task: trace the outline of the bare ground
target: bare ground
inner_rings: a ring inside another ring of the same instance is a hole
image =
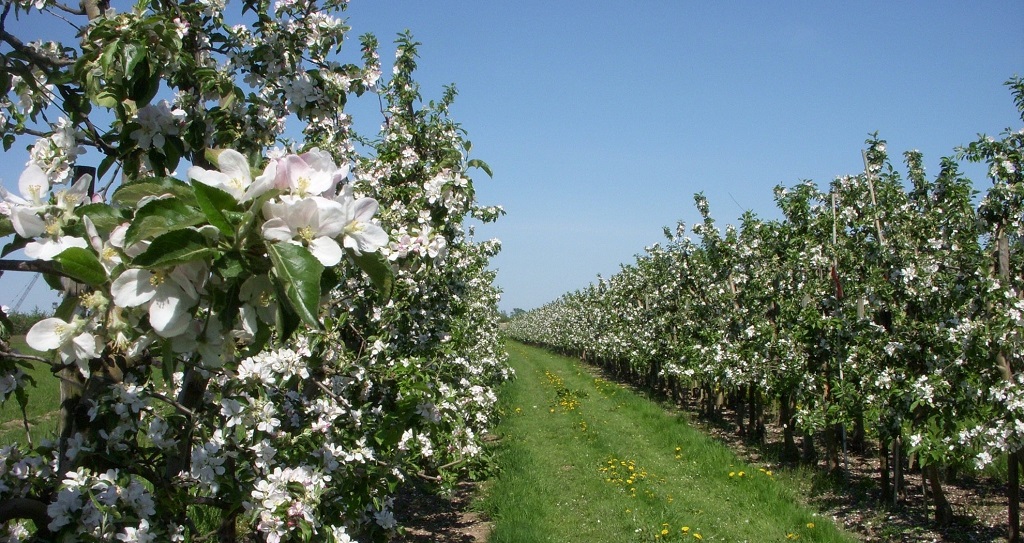
[[[393,543],[482,543],[486,541],[490,532],[490,524],[482,514],[471,509],[472,501],[479,487],[473,483],[460,483],[450,496],[440,496],[429,492],[415,485],[403,489],[396,498],[394,513],[400,524],[405,527],[404,532],[392,540]]]

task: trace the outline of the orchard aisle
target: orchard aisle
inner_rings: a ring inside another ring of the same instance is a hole
[[[796,504],[795,494],[774,478],[770,470],[740,462],[731,452],[690,427],[684,419],[616,384],[593,376],[572,359],[553,355],[543,350],[510,342],[507,350],[518,377],[502,389],[503,419],[497,430],[501,443],[496,458],[501,470],[488,494],[487,507],[495,522],[490,543],[670,541],[726,541],[739,542],[806,541],[827,542],[854,541],[855,537],[840,533],[831,522]]]

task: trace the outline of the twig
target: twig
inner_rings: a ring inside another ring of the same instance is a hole
[[[150,391],[146,394],[163,401],[169,405],[174,407],[189,417],[194,417],[195,415],[194,411],[183,405],[177,401],[162,394],[154,391]]]

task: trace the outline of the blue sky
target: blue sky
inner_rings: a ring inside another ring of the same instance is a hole
[[[894,157],[911,148],[924,152],[929,172],[936,172],[939,159],[982,133],[993,134],[1022,125],[1003,81],[1016,74],[1024,75],[1024,4],[1018,0],[979,2],[618,2],[353,0],[347,15],[355,33],[373,32],[380,38],[384,62],[392,58],[392,36],[408,28],[421,43],[418,75],[425,99],[437,98],[444,84],[455,83],[460,93],[452,112],[474,143],[473,156],[490,163],[495,179],[474,175],[482,203],[503,205],[509,214],[494,225],[477,228],[478,238],[500,237],[505,249],[495,260],[504,310],[534,308],[613,273],[647,246],[662,240],[662,227],[697,220],[691,195],[701,190],[708,196],[713,214],[723,226],[748,209],[764,217],[775,218],[771,187],[810,179],[824,185],[838,175],[855,174],[863,168],[860,150],[869,134],[878,130]],[[25,157],[11,152],[0,161],[0,177],[7,186],[15,184]],[[10,273],[0,279],[0,303],[11,304],[22,291]],[[988,186],[982,169],[967,170],[979,189]]]

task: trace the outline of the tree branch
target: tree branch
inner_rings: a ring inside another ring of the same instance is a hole
[[[58,2],[53,2],[51,5],[67,13],[75,15],[86,15],[86,11],[82,8],[74,8],[70,6],[62,4]]]
[[[35,272],[38,273],[49,273],[71,278],[70,276],[66,275],[56,263],[48,261],[30,260],[0,260],[0,273],[7,271]]]
[[[62,67],[72,65],[75,61],[71,59],[54,59],[40,53],[33,48],[25,44],[17,37],[6,31],[6,18],[13,3],[7,3],[3,13],[0,16],[0,38],[17,52],[25,56],[32,62],[44,68],[48,68],[52,70],[56,70]]]
[[[44,537],[52,535],[47,526],[51,520],[47,512],[47,504],[40,500],[29,498],[11,498],[0,502],[0,525],[5,524],[10,520],[15,519],[25,519],[32,520],[36,526],[38,531],[35,535]]]

